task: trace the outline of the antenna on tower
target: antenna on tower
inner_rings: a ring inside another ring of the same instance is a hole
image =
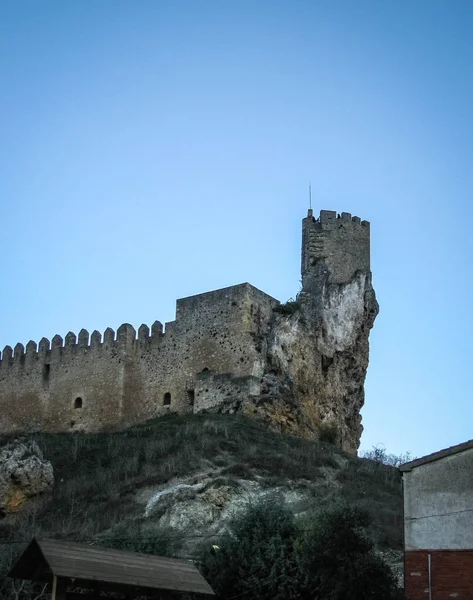
[[[309,208],[312,209],[311,194],[311,184],[309,181]]]

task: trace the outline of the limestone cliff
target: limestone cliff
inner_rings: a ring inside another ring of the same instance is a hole
[[[369,274],[358,273],[348,284],[324,284],[321,299],[303,291],[298,297],[300,308],[291,316],[278,315],[271,329],[268,352],[268,368],[288,382],[296,409],[299,433],[305,436],[313,436],[331,430],[336,442],[344,449],[350,452],[357,452],[362,431],[360,410],[364,402],[364,382],[368,365],[368,335],[378,311],[378,306]]]
[[[357,452],[362,431],[360,412],[364,402],[364,385],[369,359],[369,334],[379,310],[371,280],[369,223],[347,213],[339,215],[332,211],[321,211],[319,219],[314,219],[311,209],[303,223],[302,266],[302,290],[298,296],[299,309],[290,318],[281,316],[273,323],[268,351],[268,362],[272,369],[289,379],[294,399],[306,429],[321,432],[329,430],[342,448],[350,452]]]
[[[369,223],[347,213],[339,215],[332,211],[321,211],[320,218],[315,220],[311,210],[303,222],[302,263],[302,290],[295,301],[275,308],[272,322],[261,346],[266,349],[266,362],[259,395],[243,398],[229,398],[218,406],[219,412],[233,412],[239,410],[249,415],[259,415],[279,430],[310,438],[325,437],[349,452],[356,453],[362,431],[360,411],[364,402],[364,385],[369,359],[369,334],[379,310],[371,280],[369,236]]]

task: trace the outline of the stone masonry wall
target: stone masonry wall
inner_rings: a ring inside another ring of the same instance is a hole
[[[142,383],[139,389],[137,385],[131,386],[127,398],[131,420],[159,415],[171,410],[182,412],[193,412],[196,399],[196,384],[198,376],[205,369],[212,373],[231,373],[237,377],[252,375],[260,378],[264,372],[266,339],[273,308],[279,302],[247,283],[177,300],[176,321],[166,324],[165,333],[161,338],[145,340],[144,345],[134,345],[135,358],[133,362],[136,380]],[[171,406],[164,404],[164,394],[171,394]]]
[[[258,396],[261,392],[261,376],[235,376],[231,373],[219,373],[215,374],[208,371],[204,371],[197,377],[195,396],[195,412],[212,409],[218,406],[221,406],[229,400],[233,401],[236,399],[244,400],[249,397]]]
[[[370,224],[348,214],[322,210],[317,220],[310,209],[302,224],[302,287],[293,311],[285,312],[277,300],[246,283],[177,300],[175,321],[163,325],[157,321],[150,328],[143,324],[137,332],[130,324],[121,325],[116,334],[108,328],[102,338],[99,332],[80,331],[77,341],[74,334],[54,337],[51,344],[44,337],[38,346],[30,341],[25,351],[21,344],[5,347],[0,365],[0,432],[20,431],[34,426],[50,431],[95,431],[110,427],[122,427],[173,411],[183,413],[207,410],[229,412],[239,411],[264,418],[277,429],[310,438],[317,437],[324,428],[332,428],[339,446],[356,453],[362,431],[360,410],[364,402],[364,387],[369,351],[368,337],[378,311],[370,270]]]
[[[88,331],[82,330],[77,341],[74,334],[67,334],[64,346],[61,336],[54,336],[51,346],[47,339],[42,339],[37,350],[35,342],[29,342],[25,353],[22,345],[17,345],[12,358],[9,346],[4,349],[0,366],[0,431],[13,431],[39,427],[52,431],[74,431],[80,429],[92,430],[108,425],[117,425],[120,421],[123,397],[123,344],[121,340],[116,340],[113,330],[107,330],[102,344],[99,332],[93,332],[90,344]]]
[[[60,336],[55,336],[50,344],[44,337],[37,350],[35,342],[28,343],[26,351],[18,343],[14,352],[7,345],[0,362],[0,431],[7,432],[39,427],[48,431],[92,431],[131,424],[170,411],[193,412],[197,375],[206,369],[213,373],[232,372],[234,376],[262,377],[265,361],[265,342],[273,307],[277,301],[248,284],[242,284],[178,300],[175,321],[166,324],[164,334],[162,324],[156,321],[150,330],[145,324],[139,328],[138,337],[132,325],[124,324],[118,329],[116,340],[113,330],[107,328],[102,341],[100,332],[95,331],[89,340],[88,331],[82,330],[77,341],[74,334],[68,333],[64,342]]]
[[[370,272],[370,223],[343,211],[339,216],[335,211],[322,210],[318,219],[314,218],[311,209],[309,214],[303,221],[302,264],[302,272],[303,284],[308,285],[306,279],[311,275],[313,266],[320,260],[326,261],[330,266],[328,283],[347,283],[352,279],[357,271]]]

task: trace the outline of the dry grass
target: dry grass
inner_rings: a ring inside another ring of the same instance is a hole
[[[226,480],[263,476],[269,485],[280,485],[289,480],[319,481],[327,469],[336,473],[335,484],[325,481],[318,496],[313,498],[319,507],[329,504],[341,495],[345,500],[365,506],[374,518],[374,533],[379,544],[391,548],[400,546],[401,488],[398,470],[375,462],[346,455],[330,444],[304,440],[275,432],[257,420],[237,415],[197,415],[181,416],[172,414],[120,432],[93,434],[31,434],[47,458],[53,463],[55,474],[55,488],[51,495],[31,503],[17,518],[9,518],[0,523],[0,541],[28,540],[35,536],[45,535],[76,540],[92,540],[127,547],[127,539],[143,540],[145,550],[155,542],[162,553],[176,551],[176,543],[166,546],[167,532],[145,532],[147,525],[141,521],[142,511],[132,496],[142,486],[162,484],[170,479],[188,476],[196,472],[218,472]],[[22,544],[0,544],[0,581],[13,557],[23,548]],[[5,591],[0,582],[0,596],[8,598]]]

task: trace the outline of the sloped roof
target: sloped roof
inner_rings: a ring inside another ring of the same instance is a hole
[[[399,468],[401,472],[406,472],[410,471],[414,468],[458,453],[473,448],[473,440],[469,440],[460,444],[441,450],[425,456],[406,463],[402,464]]]
[[[34,539],[29,545],[9,573],[10,577],[22,579],[47,580],[53,575],[86,583],[100,582],[114,585],[127,586],[131,589],[156,589],[213,595],[213,590],[192,562],[183,560],[129,552],[52,539]]]

